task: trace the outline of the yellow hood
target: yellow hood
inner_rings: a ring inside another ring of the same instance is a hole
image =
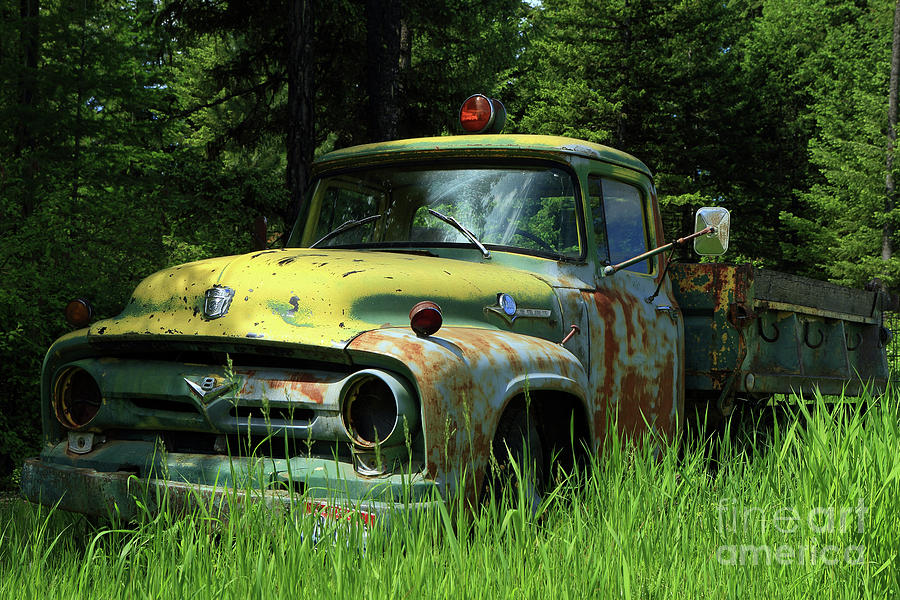
[[[420,255],[367,251],[304,249],[284,249],[199,261],[157,272],[140,283],[125,310],[117,317],[97,322],[89,330],[90,337],[130,335],[248,338],[340,349],[361,332],[384,327],[409,327],[409,308],[423,299],[437,302],[443,310],[445,326],[472,326],[514,330],[535,335],[557,336],[560,308],[551,287],[530,273],[494,263],[475,263]],[[511,323],[490,307],[496,305],[497,295],[503,291],[512,295],[520,307],[548,311],[545,317],[521,319]],[[226,315],[211,319],[204,315],[205,295],[214,285],[234,292]]]

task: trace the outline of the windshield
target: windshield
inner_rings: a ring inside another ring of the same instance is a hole
[[[577,214],[573,178],[566,170],[552,167],[487,167],[467,165],[446,165],[417,168],[407,164],[341,173],[319,179],[312,193],[303,239],[305,246],[320,240],[316,247],[351,248],[419,248],[456,246],[476,248],[476,244],[458,228],[434,215],[429,209],[456,220],[488,248],[559,257],[580,257]],[[373,216],[379,217],[360,223],[353,223]]]

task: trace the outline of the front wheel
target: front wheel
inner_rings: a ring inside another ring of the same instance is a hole
[[[485,482],[483,497],[487,500],[491,494],[499,501],[505,491],[509,492],[513,504],[523,500],[532,515],[537,514],[543,495],[545,481],[543,471],[544,460],[542,443],[536,427],[525,406],[510,408],[500,420],[492,445],[492,453],[490,469]]]

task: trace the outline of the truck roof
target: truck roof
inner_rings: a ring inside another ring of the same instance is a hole
[[[606,162],[632,169],[652,176],[649,168],[640,160],[624,152],[602,145],[578,139],[556,136],[511,134],[447,136],[417,138],[369,144],[350,147],[331,152],[316,160],[316,169],[338,162],[378,157],[389,154],[413,153],[420,157],[423,153],[455,153],[461,150],[494,152],[506,150],[515,155],[525,155],[533,153],[554,153],[575,155]]]

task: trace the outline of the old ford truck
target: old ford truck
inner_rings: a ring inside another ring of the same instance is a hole
[[[854,290],[756,268],[714,263],[669,264],[651,171],[640,161],[612,148],[567,138],[525,135],[475,134],[388,142],[337,150],[316,161],[305,209],[284,247],[184,264],[151,275],[141,282],[120,314],[64,335],[49,349],[42,372],[43,451],[23,466],[21,490],[32,501],[85,513],[134,515],[139,492],[174,502],[256,493],[270,501],[351,504],[367,513],[424,504],[457,491],[474,498],[503,471],[502,462],[530,454],[536,472],[600,451],[612,428],[625,436],[676,437],[690,412],[725,416],[737,406],[765,405],[775,394],[814,390],[849,394],[884,388],[888,375],[881,318],[886,296],[880,291]],[[698,215],[697,243],[727,247],[727,212],[715,209]]]

